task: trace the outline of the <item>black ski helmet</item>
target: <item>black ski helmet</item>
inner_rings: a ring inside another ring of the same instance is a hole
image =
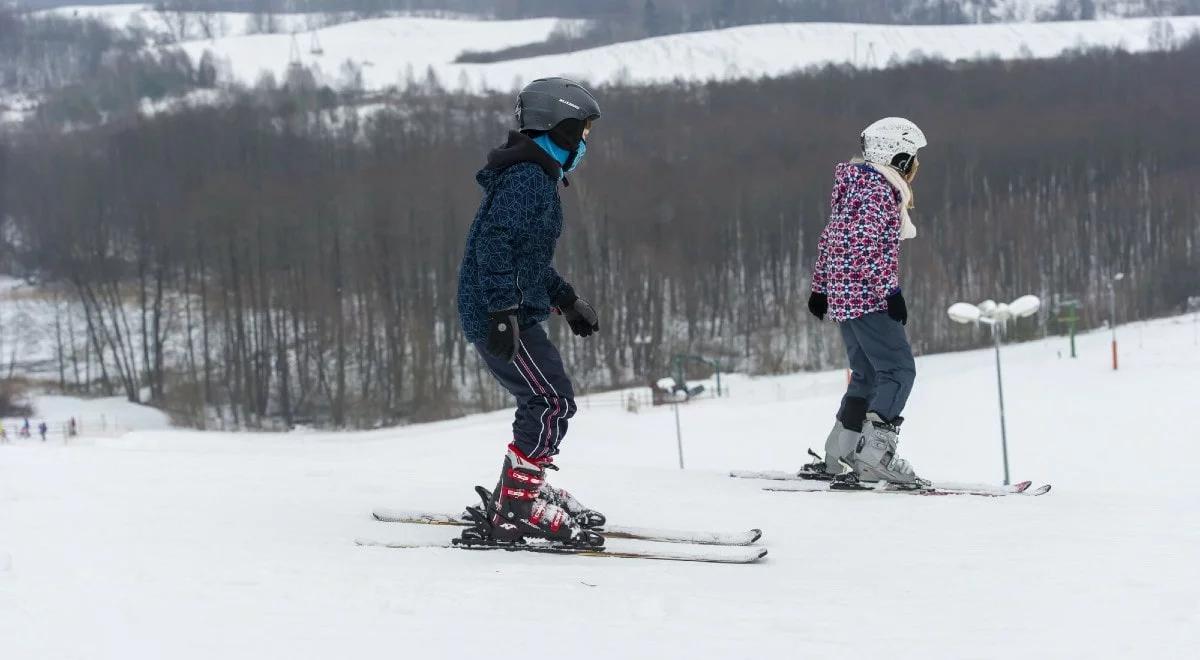
[[[594,96],[578,82],[559,77],[536,79],[523,88],[518,96],[514,114],[520,131],[549,132],[565,120],[576,120],[581,128],[589,121],[598,120],[601,115],[600,107]]]

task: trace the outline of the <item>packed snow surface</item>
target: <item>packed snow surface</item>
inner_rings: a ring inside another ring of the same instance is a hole
[[[778,76],[825,65],[850,65],[863,68],[879,68],[927,56],[951,60],[1050,58],[1072,49],[1094,47],[1122,48],[1132,52],[1170,48],[1200,29],[1200,16],[1147,19],[1118,19],[1068,22],[927,26],[814,23],[765,24],[663,36],[567,53],[480,64],[454,64],[463,50],[488,51],[543,40],[556,27],[553,19],[526,21],[476,21],[400,18],[365,20],[315,30],[320,53],[310,47],[311,36],[256,34],[182,43],[182,47],[196,61],[209,50],[222,62],[221,74],[241,83],[252,84],[267,70],[279,79],[295,60],[318,71],[325,81],[337,85],[351,79],[342,71],[347,61],[361,69],[363,85],[371,90],[422,82],[431,71],[445,88],[473,90],[510,90],[538,76],[564,75],[596,83],[656,84],[680,80],[694,82]]]
[[[160,430],[46,445],[25,440],[0,447],[0,658],[453,658],[527,654],[596,658],[886,657],[891,658],[1190,658],[1200,640],[1199,444],[1184,419],[1200,364],[1200,327],[1193,316],[1120,327],[1121,370],[1111,371],[1107,332],[1082,335],[1079,359],[1068,359],[1065,337],[1004,347],[1012,476],[1055,484],[1044,498],[918,497],[846,493],[767,493],[754,481],[729,479],[728,469],[794,469],[805,461],[804,448],[821,446],[844,382],[844,372],[726,380],[731,395],[680,406],[686,471],[677,468],[674,416],[669,407],[627,412],[616,393],[583,399],[551,479],[623,525],[738,530],[760,526],[771,555],[760,565],[732,566],[464,551],[360,548],[353,539],[446,540],[451,529],[378,523],[368,515],[374,506],[452,511],[472,501],[472,485],[494,483],[508,434],[508,412],[368,433],[225,434]],[[993,354],[985,350],[921,357],[900,447],[922,474],[937,479],[999,482],[1001,471]]]

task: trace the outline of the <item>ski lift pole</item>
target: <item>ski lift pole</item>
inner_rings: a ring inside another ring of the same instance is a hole
[[[1114,274],[1109,282],[1110,302],[1110,316],[1109,323],[1111,327],[1112,337],[1111,341],[1112,367],[1114,371],[1118,370],[1118,349],[1116,323],[1115,284],[1124,279],[1125,275],[1122,271]]]
[[[679,467],[682,471],[684,468],[684,459],[682,439],[680,417],[678,400],[673,404],[674,410],[675,420],[677,435],[677,443]]]

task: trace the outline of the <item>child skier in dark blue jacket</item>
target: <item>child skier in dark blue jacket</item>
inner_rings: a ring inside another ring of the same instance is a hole
[[[557,272],[551,262],[564,219],[557,187],[584,157],[592,123],[600,118],[600,108],[593,95],[576,82],[561,78],[536,79],[520,92],[515,113],[519,129],[509,134],[506,144],[492,151],[476,178],[485,194],[470,229],[459,277],[458,308],[464,331],[497,380],[516,398],[517,410],[500,478],[485,512],[489,524],[465,532],[463,539],[478,542],[518,542],[525,538],[541,538],[574,545],[599,546],[604,540],[589,528],[603,526],[603,516],[583,506],[565,490],[553,488],[544,479],[576,409],[572,385],[565,372],[560,355],[541,325],[553,310],[562,314],[576,335],[586,337],[600,330],[596,313]]]

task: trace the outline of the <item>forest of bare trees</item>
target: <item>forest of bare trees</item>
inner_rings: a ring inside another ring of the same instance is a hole
[[[37,120],[56,126],[99,123],[105,119],[135,113],[144,100],[153,101],[206,84],[184,53],[177,51],[147,52],[139,35],[113,29],[98,21],[69,19],[51,16],[37,17],[23,16],[0,7],[0,102],[9,94],[24,94],[37,98]]]
[[[816,241],[825,219],[833,164],[854,154],[860,129],[879,116],[902,114],[921,124],[930,139],[916,186],[918,238],[904,245],[902,279],[910,307],[909,334],[920,353],[976,346],[985,337],[946,322],[945,307],[955,300],[1067,294],[1083,299],[1084,326],[1103,323],[1111,274],[1124,271],[1118,321],[1176,312],[1200,290],[1200,138],[1194,129],[1200,44],[1142,56],[1098,52],[1054,61],[953,65],[931,62],[871,73],[831,69],[817,75],[671,88],[599,89],[605,115],[594,131],[586,163],[563,194],[567,219],[557,267],[600,311],[605,332],[587,342],[574,342],[560,322],[551,321],[580,390],[648,381],[663,376],[672,354],[685,351],[717,358],[727,367],[763,373],[836,366],[841,360],[833,328],[808,318],[804,305]],[[350,426],[439,418],[498,405],[503,401],[461,336],[453,300],[463,240],[480,195],[472,175],[509,125],[512,99],[439,93],[403,96],[367,119],[334,107],[328,97],[285,89],[247,94],[235,103],[68,132],[37,124],[0,142],[0,206],[7,263],[65,296],[58,369],[65,388],[120,393],[167,407],[188,423],[258,427],[305,422]],[[1060,331],[1047,309],[1028,333]]]

